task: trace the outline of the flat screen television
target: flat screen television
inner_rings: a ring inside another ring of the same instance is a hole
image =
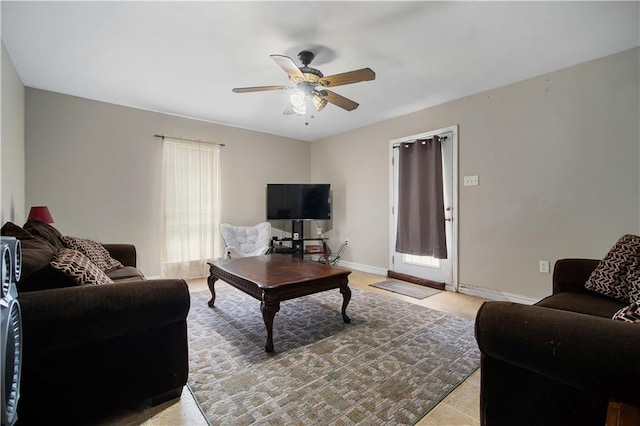
[[[267,220],[326,220],[331,218],[330,197],[330,184],[267,184]]]

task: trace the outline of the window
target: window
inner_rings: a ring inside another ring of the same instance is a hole
[[[207,261],[220,256],[219,250],[220,196],[220,177],[219,172],[220,146],[213,143],[185,141],[165,137],[163,147],[163,195],[162,204],[163,222],[162,276],[188,278],[207,275],[208,268]]]
[[[402,257],[402,262],[404,263],[416,265],[421,266],[436,268],[440,268],[440,260],[434,257],[428,256],[421,256],[417,255],[403,254]]]

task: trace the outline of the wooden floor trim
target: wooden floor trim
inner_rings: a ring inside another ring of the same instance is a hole
[[[416,284],[433,288],[440,290],[445,290],[445,283],[441,282],[438,282],[422,278],[400,273],[394,271],[388,270],[387,273],[387,277],[409,282]]]

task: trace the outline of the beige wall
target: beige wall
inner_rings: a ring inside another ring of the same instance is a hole
[[[214,141],[226,144],[222,151],[222,220],[238,224],[253,224],[265,220],[265,189],[268,182],[307,182],[309,175],[310,147],[308,143],[241,129],[119,106],[28,88],[26,99],[26,205],[48,205],[56,222],[55,226],[64,234],[94,239],[103,242],[130,242],[137,246],[139,266],[147,276],[160,276],[160,185],[162,150],[161,140],[152,136],[157,133],[173,136]]]
[[[564,257],[601,257],[623,232],[639,233],[640,213],[639,49],[635,49],[462,99],[309,144],[298,141],[240,129],[91,101],[27,88],[26,107],[26,206],[48,204],[62,233],[115,242],[132,242],[138,246],[140,266],[148,276],[159,275],[159,188],[161,145],[154,133],[219,141],[227,145],[223,150],[223,220],[246,225],[264,220],[264,188],[268,182],[331,182],[333,202],[332,242],[351,239],[344,259],[360,265],[388,269],[389,247],[389,140],[452,125],[459,124],[459,176],[479,174],[479,187],[461,187],[459,201],[459,283],[532,298],[540,298],[551,292],[551,275],[538,273],[538,260],[554,261]],[[3,216],[6,184],[3,179]]]
[[[25,205],[25,137],[24,133],[25,115],[25,89],[3,44],[1,48],[1,130],[1,143],[0,147],[1,167],[0,175],[1,199],[0,224],[11,221],[21,225],[25,220],[26,216]]]
[[[622,233],[639,233],[640,134],[639,127],[639,48],[621,53],[489,91],[312,143],[311,181],[329,181],[333,188],[335,213],[330,237],[351,240],[344,259],[354,263],[387,269],[389,265],[389,140],[459,124],[459,181],[465,175],[479,175],[480,186],[459,188],[459,280],[460,284],[539,299],[551,293],[551,274],[539,273],[539,261],[571,257],[602,258]]]

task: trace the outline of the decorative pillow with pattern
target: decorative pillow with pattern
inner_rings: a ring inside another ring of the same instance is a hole
[[[50,263],[53,268],[74,279],[80,285],[96,285],[112,283],[114,282],[100,269],[88,259],[85,255],[78,251],[64,248],[59,251]]]
[[[104,272],[108,272],[123,267],[121,263],[110,256],[108,251],[99,243],[93,240],[67,236],[62,236],[61,239],[63,241],[67,248],[79,251],[87,257]]]
[[[640,323],[640,303],[636,302],[630,305],[625,307],[621,309],[613,315],[612,319],[632,323]]]
[[[630,302],[640,302],[640,256],[637,261],[630,270],[627,276],[628,293]]]
[[[622,236],[610,250],[592,273],[586,283],[585,288],[625,302],[629,302],[629,281],[640,266],[640,237],[636,235],[627,234]]]

